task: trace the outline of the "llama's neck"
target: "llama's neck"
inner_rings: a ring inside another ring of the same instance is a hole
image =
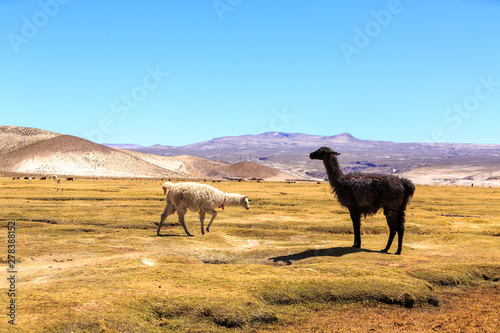
[[[224,205],[227,206],[241,206],[242,204],[242,197],[240,194],[232,193],[224,193],[225,197],[224,198]]]
[[[327,159],[323,161],[327,172],[328,178],[330,184],[333,189],[338,188],[341,183],[344,177],[344,176],[341,170],[336,157],[332,155]]]

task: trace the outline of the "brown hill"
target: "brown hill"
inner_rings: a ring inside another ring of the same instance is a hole
[[[73,136],[59,134],[41,130],[29,128],[2,126],[0,130],[0,170],[4,173],[13,173],[47,175],[64,175],[94,177],[133,177],[210,178],[221,179],[225,177],[250,178],[262,178],[266,180],[282,180],[293,177],[276,169],[249,162],[242,162],[231,164],[216,162],[197,157],[187,155],[175,156],[160,156],[128,150],[115,149]]]
[[[2,155],[2,168],[11,172],[58,175],[125,177],[175,177],[184,176],[170,170],[164,169],[120,151],[76,137],[67,135],[60,135],[49,139],[39,141],[9,153]]]
[[[235,177],[248,178],[262,178],[268,180],[280,180],[289,179],[294,177],[281,171],[277,169],[262,165],[250,162],[244,161],[242,162],[238,162],[225,167],[223,170],[228,173],[228,175]]]

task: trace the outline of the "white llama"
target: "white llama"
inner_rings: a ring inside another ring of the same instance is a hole
[[[209,232],[210,227],[217,215],[217,213],[214,208],[220,208],[224,209],[224,206],[240,206],[249,209],[249,204],[247,196],[234,193],[226,193],[208,185],[197,183],[188,182],[184,183],[175,183],[165,182],[162,187],[165,194],[168,189],[168,193],[166,198],[167,204],[165,209],[161,216],[157,231],[159,237],[162,225],[166,218],[173,213],[177,212],[179,222],[188,236],[193,236],[187,229],[185,224],[184,217],[188,209],[194,212],[198,211],[200,219],[202,236],[204,234],[204,220],[207,213],[212,215],[210,222],[207,226],[206,231]]]

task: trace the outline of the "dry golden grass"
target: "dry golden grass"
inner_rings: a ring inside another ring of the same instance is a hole
[[[500,188],[419,187],[407,211],[407,228],[402,256],[379,253],[387,241],[388,229],[381,213],[362,222],[362,250],[352,250],[353,234],[348,212],[336,203],[327,184],[305,183],[290,184],[278,183],[236,182],[208,183],[226,191],[250,195],[251,211],[231,207],[220,212],[209,233],[201,237],[197,213],[187,214],[188,228],[196,237],[186,237],[175,216],[169,217],[160,237],[156,237],[156,226],[165,203],[160,180],[79,180],[68,182],[14,180],[2,178],[0,198],[1,219],[4,226],[10,221],[16,221],[18,271],[16,328],[20,332],[101,332],[144,332],[297,331],[428,331],[437,330],[498,332],[500,327],[497,314],[500,309]],[[0,330],[10,329],[5,316],[0,323]],[[7,245],[0,253],[1,262],[6,263]],[[0,291],[7,303],[5,278]]]

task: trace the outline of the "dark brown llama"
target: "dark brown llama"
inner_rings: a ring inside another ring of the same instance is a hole
[[[361,242],[360,231],[361,215],[372,215],[376,213],[382,208],[390,230],[387,246],[380,252],[387,252],[390,248],[396,233],[398,234],[398,246],[396,254],[401,254],[405,225],[405,209],[416,188],[410,180],[392,175],[372,174],[351,173],[344,175],[339,166],[338,161],[336,156],[341,154],[328,147],[322,147],[310,154],[310,159],[315,159],[322,160],[324,164],[328,175],[328,179],[333,191],[341,205],[348,208],[353,223],[354,235],[354,248],[361,248]]]

